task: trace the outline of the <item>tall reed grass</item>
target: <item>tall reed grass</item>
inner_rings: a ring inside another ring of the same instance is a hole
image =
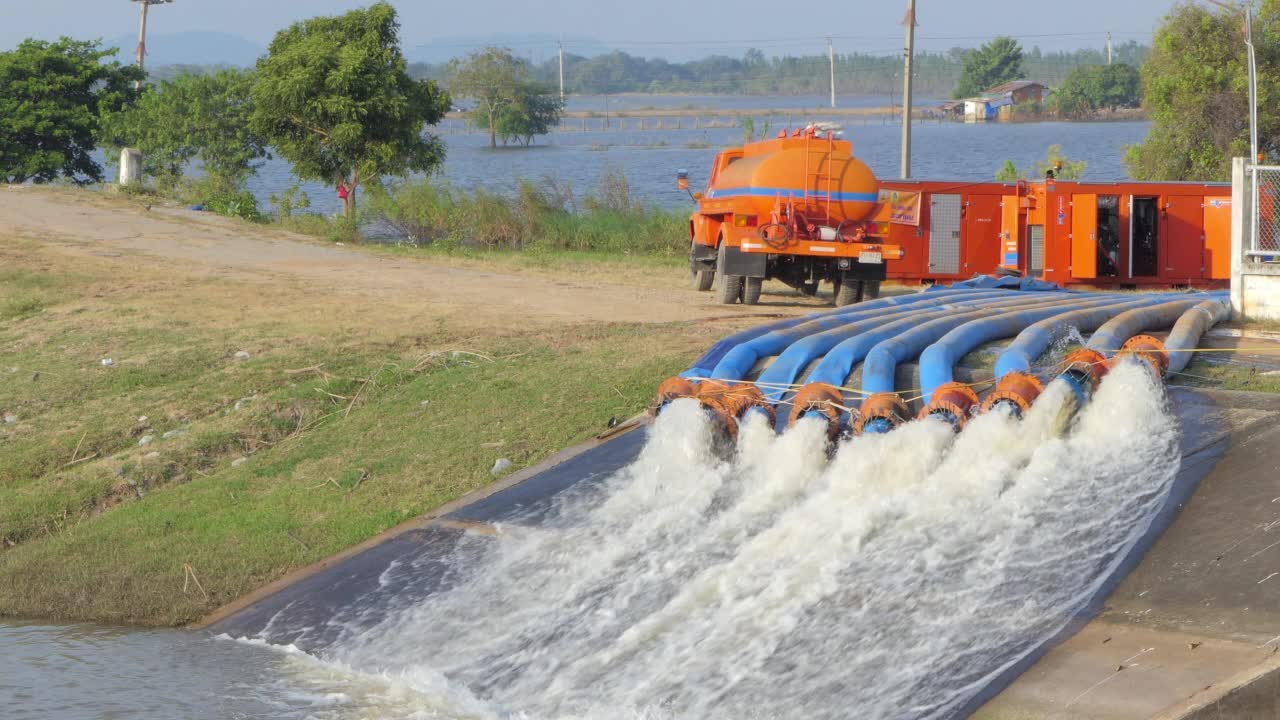
[[[439,180],[421,179],[399,181],[368,191],[364,217],[392,228],[405,242],[416,245],[491,250],[559,250],[667,256],[680,256],[688,251],[688,214],[640,206],[632,199],[625,175],[615,169],[607,169],[594,192],[577,202],[571,187],[548,176],[539,181],[519,180],[515,194],[505,195],[479,189],[466,192]]]

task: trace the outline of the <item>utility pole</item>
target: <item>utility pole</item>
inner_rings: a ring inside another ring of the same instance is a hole
[[[1107,36],[1106,50],[1107,56],[1107,65],[1113,65],[1113,56],[1112,33],[1108,31]]]
[[[908,0],[908,7],[905,22],[907,27],[906,34],[903,103],[901,160],[901,179],[909,179],[911,175],[911,135],[914,33],[916,25],[916,0]]]
[[[563,106],[565,100],[564,77],[564,54],[562,41],[558,41],[559,71],[559,90],[560,100]]]
[[[1248,100],[1250,131],[1250,164],[1258,164],[1259,160],[1258,154],[1256,56],[1253,41],[1252,25],[1253,13],[1252,2],[1242,0],[1237,4],[1229,4],[1220,0],[1206,0],[1210,3],[1231,11],[1244,13],[1244,40],[1247,51]],[[1256,184],[1254,189],[1256,193]]]
[[[830,104],[833,109],[837,106],[836,99],[834,61],[834,56],[832,42],[832,37],[827,38],[829,60],[830,76]]]
[[[136,50],[136,59],[137,65],[141,70],[144,66],[145,52],[145,40],[149,7],[152,5],[168,3],[174,0],[130,0],[140,4],[140,17],[139,38]],[[138,91],[141,87],[141,80],[135,82],[134,88]]]
[[[1260,163],[1258,147],[1257,94],[1257,75],[1255,51],[1253,42],[1252,23],[1252,5],[1243,5],[1245,16],[1245,41],[1248,53],[1248,73],[1250,125],[1251,164]],[[1256,191],[1256,182],[1254,186]]]

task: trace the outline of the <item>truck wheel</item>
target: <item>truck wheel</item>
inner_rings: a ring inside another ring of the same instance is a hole
[[[690,282],[692,288],[698,291],[708,291],[712,289],[715,277],[715,270],[690,269]]]
[[[863,282],[863,289],[862,300],[874,300],[880,298],[880,291],[881,281],[877,280],[874,281],[868,280]]]
[[[715,275],[714,268],[708,269],[705,263],[696,260],[694,251],[696,247],[696,243],[691,240],[690,259],[690,283],[692,288],[698,291],[709,291],[712,287]]]
[[[761,296],[763,283],[764,279],[757,277],[745,277],[744,281],[742,301],[746,305],[754,305],[758,304]]]
[[[863,294],[863,281],[857,280],[848,280],[840,283],[837,287],[835,293],[835,306],[842,307],[861,302]]]
[[[715,271],[716,283],[719,289],[718,297],[721,304],[735,304],[740,298],[743,291],[743,276],[735,275],[730,275],[724,272],[726,265],[726,247],[722,241],[719,247],[717,266]]]
[[[808,283],[804,283],[800,285],[799,290],[802,295],[810,297],[816,296],[819,288],[819,283],[815,282]]]

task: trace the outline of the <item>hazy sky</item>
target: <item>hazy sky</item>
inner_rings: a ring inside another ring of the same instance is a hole
[[[746,46],[760,47],[769,55],[826,48],[822,36],[835,34],[837,50],[889,53],[901,48],[906,0],[835,0],[827,2],[779,2],[775,0],[622,0],[504,0],[498,1],[392,0],[401,13],[405,45],[415,45],[439,38],[544,32],[593,37],[637,55],[701,55],[718,52],[738,57]],[[1028,48],[1036,45],[1048,49],[1101,46],[1106,31],[1113,31],[1117,42],[1132,39],[1147,41],[1160,18],[1177,0],[1072,0],[1066,4],[1041,0],[918,0],[920,46],[928,50],[975,45],[998,34],[1014,35]],[[160,34],[185,30],[214,30],[234,33],[265,46],[276,30],[294,20],[313,15],[336,13],[365,4],[354,0],[175,0],[172,4],[153,8],[151,30]],[[116,37],[136,30],[136,5],[126,0],[0,0],[0,48],[9,48],[25,37]],[[522,54],[541,53],[541,49],[517,48]]]

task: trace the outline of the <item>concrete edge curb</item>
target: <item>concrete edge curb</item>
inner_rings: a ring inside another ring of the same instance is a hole
[[[1148,720],[1190,720],[1197,717],[1200,712],[1208,709],[1234,694],[1270,677],[1280,671],[1280,655],[1273,654],[1270,658],[1221,682],[1207,687],[1188,698],[1165,708]]]

